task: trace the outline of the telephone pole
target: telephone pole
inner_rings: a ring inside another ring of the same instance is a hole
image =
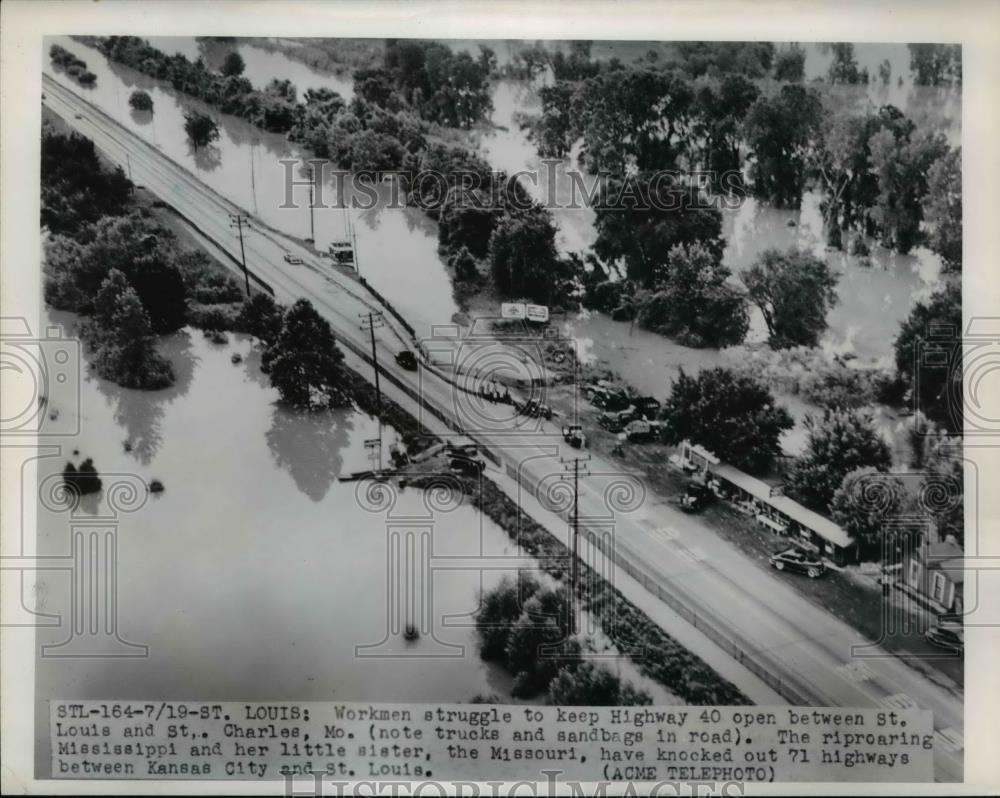
[[[582,473],[585,477],[589,474],[586,464],[591,458],[589,454],[568,458],[559,458],[567,474],[561,478],[569,481],[568,473],[572,473],[573,491],[573,505],[571,522],[572,528],[572,551],[570,600],[571,598],[569,631],[571,636],[577,634],[579,562],[578,542],[579,532],[579,509],[578,505],[579,489],[579,478]]]
[[[246,263],[243,233],[243,229],[244,225],[250,227],[248,219],[240,214],[230,214],[230,226],[235,226],[238,230],[241,252],[241,260],[244,273],[247,297],[250,297],[250,288],[249,277]]]
[[[375,383],[377,403],[377,412],[380,420],[382,414],[380,384],[376,345],[374,330],[378,327],[384,326],[384,319],[382,313],[378,311],[371,311],[358,315],[362,318],[361,329],[369,330],[371,339],[372,355],[375,379]]]
[[[310,174],[309,195],[310,227],[310,242],[315,244],[314,213],[314,198],[315,176],[315,170],[314,166],[311,162],[309,165]]]

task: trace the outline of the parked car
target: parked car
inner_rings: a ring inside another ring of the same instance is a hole
[[[635,417],[635,409],[631,406],[626,409],[614,412],[610,411],[603,413],[598,417],[598,422],[600,426],[614,433],[622,432],[625,428]]]
[[[574,448],[581,448],[586,447],[586,437],[582,429],[581,425],[577,424],[565,425],[562,428],[562,434],[564,441]]]
[[[656,418],[661,408],[661,403],[653,397],[639,397],[634,399],[632,403],[636,409],[637,416],[648,420],[652,420]]]
[[[467,476],[475,476],[481,474],[485,469],[486,465],[484,461],[480,459],[461,456],[457,456],[452,458],[449,464],[451,469]]]
[[[528,400],[522,405],[518,409],[519,414],[533,418],[540,417],[548,420],[553,417],[553,410],[549,405],[533,400]]]
[[[817,578],[826,572],[826,567],[822,560],[812,554],[795,547],[792,547],[771,555],[769,559],[770,564],[779,571],[787,570],[805,574],[810,578]]]
[[[691,483],[686,486],[685,492],[680,501],[681,509],[687,512],[698,512],[706,506],[713,497],[711,490],[705,485],[698,483]]]
[[[303,259],[294,256],[290,254],[285,254],[284,257],[285,262],[292,265],[300,265],[304,263]]]
[[[397,353],[395,358],[398,365],[402,368],[408,371],[417,371],[417,358],[411,350],[404,350]]]
[[[960,627],[956,628],[952,626],[939,625],[933,627],[926,632],[924,636],[927,641],[936,647],[960,654],[964,652],[964,630]]]

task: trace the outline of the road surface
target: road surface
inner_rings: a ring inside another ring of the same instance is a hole
[[[853,628],[799,596],[785,581],[799,577],[765,571],[694,518],[666,504],[632,500],[618,493],[624,510],[610,515],[608,508],[625,482],[642,494],[641,482],[614,463],[595,458],[588,463],[590,475],[580,480],[580,524],[589,532],[605,531],[612,522],[614,555],[629,565],[631,574],[701,630],[731,642],[728,650],[755,673],[768,675],[770,684],[791,703],[852,707],[918,707],[934,711],[936,779],[944,781],[962,780],[963,701],[861,636]],[[456,389],[445,365],[405,372],[394,361],[395,354],[412,343],[405,328],[385,312],[386,325],[376,330],[376,346],[385,392],[437,432],[459,426],[499,459],[508,492],[516,493],[518,484],[535,493],[565,519],[568,509],[558,485],[563,469],[559,459],[580,453],[563,444],[556,424],[542,423],[515,430],[491,423],[480,429],[468,429],[468,398]],[[239,258],[239,243],[230,224],[229,214],[250,215],[204,185],[192,174],[69,89],[43,75],[44,103],[75,129],[92,140],[109,158],[129,168],[133,179],[167,202],[225,251]],[[364,288],[299,243],[250,218],[253,231],[245,237],[247,267],[272,287],[278,300],[286,303],[305,296],[330,323],[352,360],[369,362],[370,334],[361,328],[359,315],[381,307]],[[445,339],[434,344],[446,357],[460,357],[461,344]],[[285,262],[285,254],[303,259],[301,266]]]

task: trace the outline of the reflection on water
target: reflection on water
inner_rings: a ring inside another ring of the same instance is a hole
[[[723,260],[737,275],[750,266],[764,250],[771,248],[784,249],[798,247],[826,260],[840,275],[837,304],[828,315],[829,328],[823,340],[824,346],[838,352],[852,352],[862,357],[887,362],[891,354],[893,341],[912,304],[930,295],[939,281],[942,265],[939,257],[925,248],[918,248],[908,255],[892,252],[869,241],[870,255],[862,258],[839,251],[827,250],[825,246],[819,194],[810,190],[804,195],[801,210],[775,209],[748,197],[737,211],[724,211],[723,233],[727,243]]]
[[[292,192],[292,207],[286,207],[286,171],[281,160],[301,161],[311,155],[282,136],[263,131],[235,117],[224,115],[193,98],[176,93],[167,85],[119,64],[111,63],[98,51],[66,37],[51,37],[45,44],[57,43],[87,61],[97,76],[97,84],[88,98],[121,124],[136,133],[234,203],[259,215],[267,224],[289,235],[307,239],[311,232],[307,185],[296,186]],[[437,226],[429,219],[415,221],[420,211],[379,206],[371,212],[367,223],[357,225],[358,258],[362,272],[374,286],[409,317],[420,334],[428,334],[432,324],[448,323],[456,311],[450,281],[437,251]],[[332,240],[343,238],[345,225],[343,210],[335,208],[336,192],[332,176],[326,202],[329,207],[317,207],[314,217],[316,246],[324,252]],[[210,147],[192,150],[183,131],[183,112],[190,109],[210,114],[218,123],[221,138]],[[154,100],[153,122],[146,125],[134,119],[127,109],[127,98],[135,87],[146,90]],[[287,61],[289,78],[304,92],[295,75],[312,71],[278,53],[265,55]],[[323,75],[323,85],[338,91],[343,88],[344,78]],[[67,77],[56,74],[46,58],[43,70],[68,87],[76,87]],[[241,45],[251,82],[261,88],[266,82],[249,74],[251,61]],[[373,217],[378,219],[379,235],[375,235]],[[415,285],[423,287],[416,298],[413,291]],[[179,40],[173,49],[186,49]]]
[[[289,472],[299,490],[314,501],[322,500],[341,471],[343,464],[342,452],[350,438],[349,433],[353,426],[353,411],[341,410],[331,414],[291,410],[276,405],[272,418],[271,426],[266,435],[267,443],[277,465]]]
[[[86,60],[99,79],[89,97],[117,119],[199,174],[201,179],[242,206],[255,211],[277,229],[305,239],[311,232],[305,185],[292,191],[297,207],[283,209],[285,170],[278,161],[305,155],[282,136],[264,133],[240,120],[216,114],[222,135],[211,151],[191,152],[183,134],[182,107],[204,108],[186,96],[179,105],[177,94],[141,74],[106,61],[97,51],[61,36],[52,39]],[[914,301],[927,295],[941,268],[938,258],[924,248],[902,257],[873,246],[868,266],[854,257],[824,251],[818,194],[805,195],[801,211],[776,210],[748,199],[738,211],[724,212],[725,261],[738,274],[766,247],[802,246],[832,260],[842,273],[837,307],[832,311],[825,346],[877,358],[887,358],[899,324]],[[354,213],[360,272],[408,317],[422,335],[434,324],[450,321],[456,309],[449,279],[438,254],[436,224],[419,210],[384,208],[385,192],[381,204],[372,210]],[[956,141],[960,122],[960,91],[912,86],[906,45],[859,45],[855,47],[858,61],[874,75],[883,57],[891,61],[894,79],[887,85],[832,87],[852,103],[892,101],[916,119],[944,116]],[[534,147],[514,121],[517,112],[538,113],[537,86],[525,81],[500,80],[494,83],[492,125],[478,132],[477,139],[491,166],[511,173],[538,169],[539,180],[521,179],[533,196],[544,197],[547,177]],[[350,78],[319,72],[281,54],[243,43],[237,46],[247,65],[247,78],[260,87],[273,77],[292,80],[302,95],[307,88],[328,87],[345,94]],[[587,250],[596,237],[592,210],[555,210],[561,252]],[[219,64],[233,43],[170,37],[150,40],[157,46]],[[344,238],[347,226],[343,209],[317,207],[314,218],[316,246],[323,251],[331,241]],[[151,124],[141,123],[120,108],[133,87],[144,88],[154,97],[155,110]],[[816,45],[807,45],[806,79],[825,75],[831,55]],[[613,54],[628,60],[646,53],[645,43],[618,43],[607,52],[596,42],[594,56]],[[571,158],[555,166],[551,176],[561,202],[569,198]],[[523,43],[494,43],[502,64]],[[342,200],[332,178],[324,188],[328,206]],[[477,49],[478,42],[449,41],[454,49]],[[754,313],[752,336],[762,335],[762,320]],[[584,177],[589,190],[593,178]]]

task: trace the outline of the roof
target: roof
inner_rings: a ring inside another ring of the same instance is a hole
[[[937,569],[941,571],[955,584],[960,584],[964,582],[965,561],[963,549],[956,543],[950,540],[929,544],[926,548],[924,556],[928,569]]]
[[[749,493],[757,499],[769,505],[790,519],[817,533],[826,540],[843,548],[852,546],[854,541],[841,527],[823,516],[803,506],[784,495],[771,495],[772,489],[770,485],[743,472],[730,465],[721,463],[711,468],[713,473]]]

